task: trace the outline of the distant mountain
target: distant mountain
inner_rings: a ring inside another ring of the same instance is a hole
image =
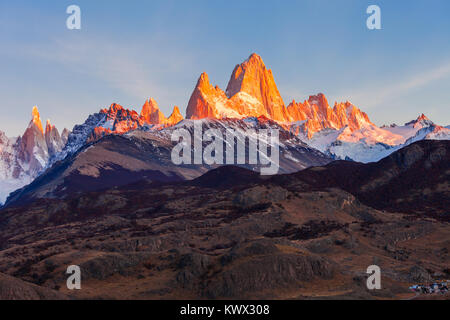
[[[73,193],[106,189],[115,186],[121,186],[145,179],[157,183],[194,179],[219,165],[194,164],[175,165],[171,158],[171,152],[176,143],[171,140],[173,130],[184,129],[192,135],[196,134],[194,127],[195,123],[200,123],[203,131],[210,129],[217,130],[223,134],[223,139],[226,139],[226,131],[230,129],[244,133],[253,129],[254,135],[242,136],[257,143],[257,130],[275,128],[280,130],[280,140],[278,145],[280,152],[279,173],[292,173],[313,166],[328,164],[332,159],[305,144],[296,136],[280,127],[276,122],[263,118],[251,118],[243,120],[230,119],[226,120],[185,120],[172,127],[168,127],[163,130],[155,130],[150,127],[140,129],[121,135],[109,135],[93,140],[88,137],[95,133],[96,124],[104,123],[105,117],[99,119],[95,115],[90,117],[89,123],[74,128],[74,132],[69,137],[69,141],[65,149],[66,155],[59,160],[54,160],[54,165],[29,185],[11,194],[6,203],[7,206],[25,203],[38,198],[63,198]],[[245,143],[245,151],[246,163],[241,166],[254,171],[259,171],[262,166],[248,164],[249,143]],[[92,142],[76,144],[87,139]],[[203,141],[203,147],[209,144]]]
[[[264,116],[270,119],[283,122],[287,120],[287,112],[280,94],[277,88],[271,71],[266,68],[261,57],[256,54],[252,54],[245,62],[235,67],[225,92],[218,87],[214,87],[210,84],[208,75],[204,72],[199,79],[189,102],[186,113],[188,119],[192,119],[213,118],[217,119],[228,118],[239,118]]]
[[[322,168],[311,168],[294,174],[296,181],[302,181],[315,188],[324,188],[337,187],[351,193],[366,205],[377,209],[395,212],[414,213],[427,216],[432,216],[449,221],[448,210],[450,206],[450,141],[421,140],[396,151],[387,157],[377,162],[367,164],[345,161],[335,161]],[[281,181],[285,179],[276,177]]]
[[[84,146],[89,143],[95,142],[105,136],[115,134],[121,135],[137,129],[149,130],[152,129],[157,131],[175,124],[183,120],[183,118],[179,111],[178,107],[174,106],[174,111],[167,120],[161,112],[155,100],[151,98],[145,102],[140,115],[136,111],[127,109],[118,104],[114,103],[108,108],[102,109],[97,113],[90,115],[83,124],[76,125],[66,139],[67,143],[61,152],[51,158],[50,165],[57,161],[65,159],[66,157],[74,154]]]
[[[422,140],[450,140],[450,130],[435,124],[423,114],[415,120],[409,122],[402,126],[393,125],[379,128],[373,124],[364,124],[359,130],[352,130],[349,126],[339,130],[328,128],[318,132],[311,139],[306,140],[309,145],[337,159],[350,160],[366,163],[378,161],[398,150],[414,142]]]
[[[412,143],[422,140],[450,140],[450,129],[435,124],[424,115],[402,126],[395,125],[378,127],[370,120],[368,115],[348,101],[340,103],[336,101],[331,108],[325,95],[321,93],[311,96],[303,102],[293,101],[286,107],[277,87],[271,70],[267,68],[259,55],[253,53],[248,59],[234,68],[225,91],[211,84],[207,73],[202,73],[192,93],[186,109],[186,118],[190,121],[208,121],[216,127],[232,126],[241,121],[245,128],[249,123],[266,119],[286,136],[286,132],[295,137],[291,142],[306,150],[304,154],[310,153],[313,160],[305,162],[301,159],[298,165],[289,164],[286,160],[282,169],[286,172],[317,164],[323,164],[322,158],[333,159],[350,160],[366,163],[375,162]],[[48,121],[44,132],[37,108],[33,110],[33,118],[23,136],[16,139],[10,139],[0,132],[0,204],[10,192],[29,183],[47,169],[51,168],[54,164],[74,155],[86,146],[110,135],[126,135],[134,131],[152,132],[165,136],[185,119],[176,105],[170,117],[165,116],[154,99],[150,98],[145,101],[140,113],[115,103],[109,107],[89,116],[83,124],[76,125],[70,133],[66,128],[60,135],[56,128]],[[291,155],[289,150],[282,158],[287,160]],[[294,155],[291,163],[299,159]]]
[[[61,136],[57,130],[48,119],[45,131],[44,131],[38,108],[34,107],[32,111],[32,119],[23,135],[14,139],[7,138],[5,134],[0,131],[0,204],[4,202],[9,193],[29,183],[45,169],[49,162],[50,158],[60,153],[66,143],[69,132],[66,128]]]
[[[200,77],[189,101],[186,115],[188,119],[219,119],[256,117],[263,116],[275,121],[286,129],[291,131],[312,147],[317,149],[337,159],[345,159],[367,163],[377,161],[408,144],[421,139],[449,139],[450,135],[448,129],[437,126],[423,115],[401,127],[397,126],[385,127],[380,128],[371,122],[368,115],[348,101],[343,103],[335,102],[332,109],[325,95],[321,93],[311,96],[302,103],[293,101],[286,107],[275,83],[272,71],[267,69],[261,57],[253,53],[246,61],[235,67],[225,92],[218,87],[213,87],[210,83],[208,75],[204,72]],[[422,129],[429,128],[434,127],[417,133]]]

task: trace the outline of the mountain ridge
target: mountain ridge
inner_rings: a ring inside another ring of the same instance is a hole
[[[0,204],[3,203],[10,192],[29,183],[35,178],[44,170],[48,163],[50,158],[60,153],[70,132],[65,128],[62,137],[56,127],[51,124],[49,120],[47,121],[45,131],[43,127],[38,108],[36,106],[32,108],[31,119],[28,126],[23,135],[15,139],[7,138],[5,134],[0,131]]]
[[[266,67],[261,57],[252,53],[247,60],[235,66],[225,91],[211,84],[207,73],[202,73],[191,95],[186,110],[186,119],[195,120],[212,119],[222,121],[229,119],[243,120],[264,118],[276,122],[279,127],[292,133],[311,147],[335,159],[344,159],[367,163],[377,161],[413,142],[425,139],[433,139],[446,140],[450,139],[450,128],[436,125],[423,114],[402,126],[395,125],[378,127],[370,121],[369,116],[350,102],[336,102],[332,108],[323,92],[312,96],[300,103],[294,100],[286,107],[276,84],[272,71]],[[137,130],[163,131],[175,126],[185,119],[176,105],[168,118],[159,108],[155,99],[148,98],[139,112],[125,108],[115,103],[88,117],[84,124],[75,125],[71,133],[66,129],[61,133],[48,121],[44,131],[37,106],[33,108],[31,121],[25,133],[16,140],[3,137],[0,142],[0,187],[0,204],[8,193],[28,183],[56,162],[72,155],[85,145],[98,140],[105,136],[115,134],[122,135]]]

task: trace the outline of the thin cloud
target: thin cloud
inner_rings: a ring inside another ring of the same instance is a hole
[[[89,79],[96,79],[101,83],[106,84],[112,89],[123,93],[143,103],[146,98],[153,97],[164,107],[169,108],[173,106],[175,98],[181,96],[183,92],[178,88],[170,87],[164,85],[166,78],[187,66],[191,66],[192,57],[186,53],[180,57],[175,53],[168,53],[166,49],[162,55],[160,50],[152,50],[146,46],[135,46],[128,48],[125,43],[120,47],[116,46],[110,42],[83,38],[82,41],[55,40],[49,45],[24,45],[20,49],[16,47],[14,52],[9,53],[14,55],[21,54],[40,60],[47,60],[74,73],[81,74]],[[141,106],[131,106],[137,109]]]
[[[354,94],[352,98],[356,101],[367,101],[363,104],[367,107],[374,107],[393,98],[397,98],[399,95],[403,95],[415,89],[431,84],[431,83],[445,78],[450,76],[450,63],[445,63],[431,70],[427,70],[406,78],[395,84],[391,84],[388,86],[383,86],[379,88],[375,88],[367,89],[361,92]],[[369,96],[371,100],[368,100]]]
[[[150,81],[151,77],[142,64],[132,57],[132,53],[105,43],[95,43],[84,40],[83,42],[75,43],[59,41],[55,42],[53,47],[49,48],[45,47],[35,47],[28,51],[36,57],[46,59],[50,61],[55,62],[74,72],[80,73],[90,77],[93,77],[107,84],[112,88],[134,97],[142,99],[153,93],[162,92],[163,88],[158,87],[156,84]]]

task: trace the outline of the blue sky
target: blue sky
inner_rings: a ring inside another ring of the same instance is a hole
[[[324,92],[330,102],[350,100],[368,114],[376,124],[403,123],[417,117],[422,112],[439,124],[450,125],[450,1],[446,0],[370,0],[316,0],[288,1],[241,0],[115,1],[9,0],[0,2],[0,80],[1,108],[0,129],[10,136],[22,134],[29,121],[32,107],[38,104],[43,120],[50,118],[60,129],[84,122],[88,115],[115,102],[139,112],[146,98],[154,97],[167,117],[176,104],[183,113],[200,73],[206,71],[213,83],[224,89],[235,65],[243,61],[253,52],[260,54],[274,74],[276,82],[286,104],[293,100],[302,101],[312,94]],[[380,5],[382,15],[382,30],[371,31],[366,28],[366,8],[372,4]],[[82,31],[66,29],[66,8],[72,4],[80,5],[82,13]]]

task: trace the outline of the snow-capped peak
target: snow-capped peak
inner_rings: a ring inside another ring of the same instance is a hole
[[[423,114],[421,114],[417,119],[409,122],[404,125],[407,126],[411,126],[415,128],[419,127],[421,128],[430,126],[434,124],[430,119]]]
[[[2,132],[0,132],[0,204],[4,202],[9,193],[29,183],[45,169],[51,156],[62,151],[63,143],[56,127],[51,125],[50,121],[47,121],[45,133],[44,132],[38,108],[36,106],[32,108],[31,120],[23,135],[15,139],[10,139]]]

